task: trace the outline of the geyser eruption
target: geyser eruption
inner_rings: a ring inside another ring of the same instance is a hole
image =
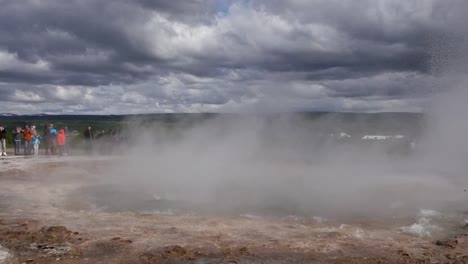
[[[366,216],[389,215],[396,213],[418,212],[422,208],[443,210],[449,203],[460,200],[460,194],[456,191],[458,187],[442,175],[422,169],[419,155],[403,151],[391,155],[388,144],[366,144],[358,134],[355,140],[343,139],[330,134],[322,127],[329,127],[330,123],[340,126],[340,122],[326,115],[314,120],[295,114],[263,115],[252,116],[238,115],[220,116],[187,126],[180,124],[168,130],[158,125],[143,126],[133,125],[133,129],[138,135],[123,159],[106,178],[114,184],[125,186],[161,200],[179,201],[185,209],[201,212],[240,214],[294,215],[349,216],[355,215]],[[398,144],[406,150],[410,142],[405,139]],[[367,128],[361,128],[365,134]]]
[[[136,131],[132,147],[125,151],[125,158],[115,166],[109,177],[113,184],[120,184],[149,194],[154,197],[185,201],[188,208],[236,213],[263,212],[284,214],[327,215],[355,214],[369,216],[381,214],[396,214],[409,211],[418,212],[422,209],[461,211],[468,198],[463,191],[468,185],[465,175],[468,144],[464,139],[468,132],[468,125],[465,117],[467,93],[466,84],[466,37],[462,10],[466,5],[453,13],[448,24],[439,24],[442,32],[453,32],[449,35],[431,36],[435,49],[432,55],[432,84],[427,88],[432,90],[424,115],[425,126],[414,135],[406,134],[403,146],[411,148],[390,155],[387,144],[368,144],[361,139],[362,135],[376,133],[371,128],[362,125],[349,139],[338,136],[348,134],[348,127],[331,115],[312,119],[297,114],[267,115],[225,115],[187,124],[183,122],[167,127],[161,124],[147,125],[133,124],[130,130]],[[380,133],[393,133],[380,129]]]

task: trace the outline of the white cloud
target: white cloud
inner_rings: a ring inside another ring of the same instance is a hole
[[[44,100],[45,99],[38,94],[32,91],[24,91],[18,90],[16,91],[15,91],[13,96],[12,99],[15,100],[22,102],[39,102]]]
[[[61,86],[57,86],[53,88],[55,88],[55,92],[54,94],[56,99],[62,100],[64,101],[75,100],[78,98],[82,97],[84,92],[88,88],[82,87],[69,86],[67,87]]]
[[[13,70],[26,72],[30,71],[31,72],[44,72],[50,70],[48,62],[41,59],[39,59],[33,62],[29,62],[23,61],[19,59],[17,54],[11,53],[4,50],[0,50],[0,71],[13,71]]]

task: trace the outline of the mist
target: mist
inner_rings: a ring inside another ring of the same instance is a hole
[[[297,114],[259,115],[224,115],[189,124],[182,122],[170,128],[157,124],[148,125],[132,121],[130,127],[132,141],[129,148],[123,151],[124,156],[102,180],[107,183],[120,186],[136,194],[127,196],[136,199],[153,199],[155,203],[162,200],[179,201],[187,212],[210,213],[266,215],[348,216],[353,215],[367,216],[405,213],[423,208],[442,210],[448,206],[454,207],[463,199],[464,191],[446,176],[426,169],[422,156],[407,151],[410,141],[406,140],[397,144],[403,151],[391,152],[391,144],[375,143],[364,143],[359,134],[343,139],[336,134],[326,133],[327,129],[334,126],[340,127],[340,122],[327,115],[311,120]],[[361,128],[365,133],[367,128]]]
[[[388,144],[369,144],[361,140],[362,134],[380,134],[395,135],[394,130],[388,131],[383,128],[377,130],[363,125],[351,133],[348,127],[331,115],[324,115],[312,120],[298,114],[227,114],[192,122],[181,121],[174,125],[141,123],[137,120],[129,120],[130,145],[120,153],[124,156],[101,181],[131,189],[134,194],[144,194],[157,200],[185,201],[186,207],[200,212],[245,213],[257,214],[354,215],[371,216],[381,214],[391,215],[425,208],[444,211],[466,211],[468,180],[466,176],[468,151],[468,123],[466,118],[468,93],[466,39],[463,6],[446,27],[449,34],[432,38],[431,66],[433,81],[430,85],[424,115],[424,124],[418,132],[404,131],[403,151],[391,152]],[[390,118],[381,121],[391,128],[405,126]],[[350,133],[351,140],[336,138],[341,133]]]
[[[370,216],[404,214],[426,208],[441,211],[466,211],[468,180],[465,173],[467,169],[468,143],[465,138],[468,133],[468,125],[466,119],[467,80],[461,61],[453,64],[449,64],[439,73],[434,84],[437,89],[428,101],[424,115],[424,125],[416,132],[404,132],[405,139],[397,145],[398,152],[392,152],[389,143],[368,143],[361,140],[362,134],[380,134],[395,135],[395,130],[375,129],[364,125],[351,133],[348,127],[331,115],[324,115],[312,120],[298,114],[243,114],[221,115],[195,122],[179,122],[170,128],[160,123],[148,125],[130,119],[131,146],[123,151],[124,157],[113,169],[106,178],[113,184],[124,186],[156,200],[168,200],[183,201],[188,211],[235,214],[304,215],[338,216],[355,215]],[[381,121],[397,128],[399,121],[390,118]],[[350,133],[351,139],[339,139],[340,133]],[[461,54],[465,50],[459,50],[455,54]]]

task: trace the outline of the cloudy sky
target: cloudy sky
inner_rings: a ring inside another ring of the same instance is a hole
[[[460,38],[454,29],[465,27],[466,1],[460,0],[167,0],[0,0],[0,113],[32,114],[37,113],[62,114],[114,114],[182,112],[295,111],[340,111],[363,112],[396,111],[422,111],[428,99],[436,89],[437,66],[447,60],[447,47],[455,45]]]

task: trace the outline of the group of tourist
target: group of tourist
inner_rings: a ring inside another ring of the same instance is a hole
[[[69,132],[67,127],[58,130],[54,128],[53,124],[50,124],[44,127],[44,132],[45,154],[47,155],[51,154],[52,155],[68,155],[69,151],[69,147],[67,139],[69,135]]]
[[[31,126],[27,125],[22,128],[17,126],[14,132],[14,143],[15,155],[20,155],[21,142],[23,142],[24,148],[24,155],[29,155],[33,154],[37,156],[40,143],[41,143],[41,137],[36,130],[35,126]]]
[[[27,156],[32,155],[39,156],[39,149],[46,155],[70,155],[70,143],[71,135],[67,126],[65,126],[61,129],[56,129],[52,123],[44,126],[43,131],[38,131],[35,125],[26,125],[23,127],[17,127],[10,132],[0,125],[0,156],[7,156],[7,150],[6,145],[8,138],[8,143],[14,145],[14,155],[23,155]],[[128,135],[119,129],[100,130],[95,134],[90,125],[82,133],[81,149],[75,144],[74,152],[78,152],[83,151],[88,154],[99,154],[110,155],[119,151],[122,143],[126,142]]]
[[[57,131],[52,124],[49,124],[44,127],[43,136],[40,135],[34,126],[25,125],[24,127],[16,127],[13,132],[14,150],[14,155],[23,155],[28,156],[30,155],[39,156],[39,147],[43,142],[45,146],[45,155],[67,155],[69,152],[69,147],[67,139],[68,135],[69,135],[67,126]],[[5,128],[0,125],[0,150],[1,156],[7,156],[6,142],[7,136],[7,132]],[[23,143],[23,153],[21,153],[21,146]]]

